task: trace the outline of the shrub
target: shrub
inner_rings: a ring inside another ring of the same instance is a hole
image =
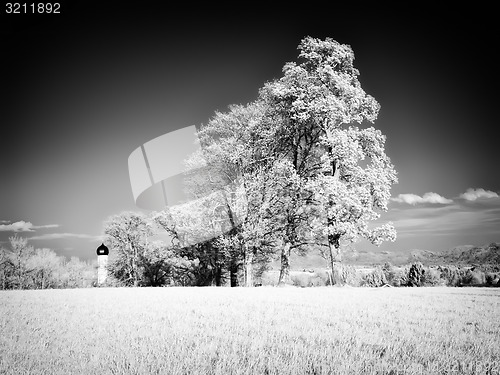
[[[315,273],[315,274],[312,275],[309,280],[309,285],[307,286],[313,287],[327,286],[328,279],[324,280],[321,276]]]
[[[290,274],[290,278],[292,282],[292,285],[298,287],[306,287],[311,286],[310,284],[311,274],[304,272],[291,272]]]
[[[461,285],[463,281],[462,279],[464,275],[464,271],[454,266],[439,266],[438,269],[441,273],[441,277],[444,281],[445,285],[450,286],[457,286]]]
[[[408,284],[408,279],[409,269],[408,267],[404,267],[394,271],[394,277],[393,277],[391,285],[395,286],[396,287],[407,286]]]
[[[474,269],[468,269],[462,279],[462,284],[465,285],[482,285],[486,283],[486,279],[484,274],[482,271]]]
[[[485,281],[486,285],[490,286],[494,284],[495,277],[496,275],[492,273],[489,272],[485,274]]]
[[[437,268],[439,270],[444,283],[448,286],[478,285],[492,285],[494,282],[494,275],[490,273],[486,273],[476,268],[463,268],[452,266],[441,266]]]
[[[363,286],[374,287],[379,287],[383,285],[387,284],[386,276],[385,275],[381,267],[376,267],[373,271],[367,274],[363,277],[362,284]]]
[[[341,264],[337,264],[336,269],[336,271],[340,280],[341,284],[346,285],[355,286],[359,286],[361,283],[361,277],[358,273],[355,267],[349,265]]]
[[[314,277],[320,279],[322,284],[320,285],[329,286],[331,285],[330,272],[329,270],[320,270],[322,271],[317,271],[314,273]]]
[[[439,286],[446,285],[446,281],[441,278],[441,273],[438,269],[434,268],[428,268],[425,272],[424,274],[423,283],[425,286]]]
[[[394,281],[396,277],[397,272],[396,270],[390,262],[386,262],[382,267],[382,271],[383,271],[388,284],[393,285]]]
[[[263,272],[260,278],[260,283],[264,286],[276,286],[278,282],[279,274],[279,272],[269,270]]]
[[[411,287],[418,287],[423,286],[425,278],[425,270],[421,262],[416,262],[411,265],[410,268],[408,275],[408,283],[407,285]]]
[[[299,287],[314,287],[327,286],[331,285],[330,270],[321,270],[323,271],[309,272],[292,272],[290,276],[293,285]],[[340,272],[338,274],[343,281],[342,285],[358,286],[360,283],[356,284],[356,271],[354,267],[348,266],[342,266],[342,268],[339,267]]]

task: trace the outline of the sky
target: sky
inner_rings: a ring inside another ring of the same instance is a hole
[[[386,151],[398,171],[399,183],[393,187],[389,211],[381,216],[380,222],[392,221],[398,232],[398,241],[375,247],[364,242],[357,244],[358,250],[399,253],[417,249],[439,251],[466,244],[479,245],[500,241],[500,156],[496,134],[498,86],[494,9],[480,8],[424,9],[357,8],[349,4],[325,8],[312,3],[272,8],[255,3],[229,8],[208,4],[198,9],[188,4],[174,8],[142,1],[134,6],[76,1],[62,3],[60,14],[0,14],[1,67],[0,140],[0,246],[7,246],[11,235],[26,236],[35,248],[50,248],[60,255],[90,260],[103,239],[104,222],[111,216],[124,211],[145,212],[134,204],[127,163],[129,155],[144,143],[171,131],[207,122],[217,111],[225,111],[230,104],[243,104],[256,100],[260,88],[267,82],[281,77],[283,64],[297,59],[300,40],[306,36],[333,39],[352,47],[362,87],[380,103],[382,109],[374,125],[387,136]]]

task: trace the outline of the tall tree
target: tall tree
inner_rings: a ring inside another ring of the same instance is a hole
[[[9,238],[10,243],[12,251],[11,254],[11,261],[13,265],[14,282],[18,289],[24,289],[29,287],[30,283],[30,274],[33,270],[30,266],[29,262],[30,258],[34,255],[34,250],[33,246],[27,244],[29,239],[15,235]]]
[[[350,46],[340,44],[330,38],[323,40],[307,37],[299,45],[301,63],[287,63],[283,70],[284,74],[281,79],[267,84],[260,93],[275,117],[280,117],[283,127],[276,136],[281,152],[288,155],[300,177],[305,181],[310,194],[306,194],[307,205],[314,220],[314,232],[320,239],[325,239],[329,249],[332,273],[336,262],[340,260],[340,239],[355,241],[359,237],[363,237],[378,245],[382,240],[395,240],[395,231],[390,223],[377,227],[369,227],[368,222],[377,219],[380,211],[386,211],[392,184],[397,182],[396,173],[384,149],[385,137],[375,128],[359,129],[352,123],[375,122],[380,107],[374,98],[364,92],[358,79],[359,71],[353,66],[354,54]]]
[[[220,234],[216,242],[209,245],[223,248],[232,280],[239,264],[243,269],[245,286],[253,286],[253,264],[268,261],[271,248],[273,227],[270,223],[270,216],[262,210],[270,201],[272,194],[264,175],[269,176],[270,168],[275,157],[268,149],[269,140],[267,124],[262,118],[263,112],[260,101],[246,105],[234,105],[229,107],[229,111],[225,113],[217,112],[209,122],[201,127],[199,134],[202,148],[199,154],[193,156],[188,162],[191,168],[204,169],[197,177],[202,177],[203,182],[191,180],[189,189],[198,197],[202,196],[214,198],[211,210],[205,209],[207,216],[217,223],[216,231]],[[206,230],[213,227],[213,224],[205,226]]]
[[[95,284],[96,280],[96,266],[92,263],[86,262],[79,259],[78,257],[72,256],[68,261],[64,261],[61,270],[61,274],[59,277],[59,286],[66,288],[82,288],[89,287]]]
[[[266,184],[270,193],[268,201],[265,207],[266,211],[265,214],[268,219],[269,225],[274,229],[273,233],[273,237],[279,251],[279,259],[281,264],[278,284],[285,284],[290,283],[290,257],[292,250],[304,255],[310,243],[308,212],[305,201],[304,180],[297,172],[292,161],[286,159],[282,159],[274,163],[267,178]]]
[[[9,285],[9,280],[10,280],[13,268],[12,255],[10,250],[2,246],[0,249],[0,262],[1,282],[2,290],[8,289]]]
[[[108,238],[110,245],[110,259],[108,267],[113,275],[118,279],[128,285],[139,286],[140,274],[141,270],[140,259],[147,247],[148,237],[152,235],[152,228],[145,215],[139,213],[129,212],[124,212],[120,214],[112,216],[105,224],[104,233]]]
[[[37,249],[29,261],[30,269],[32,269],[32,278],[35,289],[44,289],[57,286],[57,273],[63,262],[63,258],[58,256],[55,252],[47,248],[40,249]]]

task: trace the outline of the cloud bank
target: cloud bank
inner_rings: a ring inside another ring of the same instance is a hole
[[[0,231],[23,232],[34,232],[35,229],[48,228],[56,228],[60,226],[58,224],[40,225],[37,226],[32,224],[31,222],[26,222],[22,220],[12,223],[8,221],[1,221],[0,227]]]
[[[393,201],[400,203],[404,203],[412,205],[423,204],[427,203],[432,204],[449,204],[453,203],[453,200],[444,197],[436,193],[432,192],[426,192],[422,197],[418,195],[414,194],[399,194],[397,198],[392,198]]]
[[[485,199],[493,198],[497,198],[499,197],[497,193],[489,190],[486,190],[482,188],[475,189],[471,188],[468,188],[466,192],[460,195],[460,198],[464,199],[468,201],[474,201],[481,198],[487,198]]]
[[[455,200],[446,198],[436,193],[432,192],[428,192],[421,196],[414,194],[408,193],[404,194],[400,194],[396,197],[390,199],[395,202],[408,204],[414,206],[420,204],[435,204],[446,205],[453,204]],[[499,198],[498,193],[488,190],[481,188],[469,188],[463,193],[456,197],[460,200],[465,200],[471,202],[473,202],[479,199],[490,199]]]
[[[100,240],[101,236],[90,235],[86,234],[70,233],[47,233],[49,234],[44,234],[30,237],[29,240],[52,240],[56,239],[73,238],[85,239],[94,240]]]

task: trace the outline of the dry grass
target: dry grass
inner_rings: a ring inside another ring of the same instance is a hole
[[[193,288],[91,289],[0,292],[0,374],[294,374],[500,374],[500,290],[483,288],[389,288],[375,289],[353,288]]]

